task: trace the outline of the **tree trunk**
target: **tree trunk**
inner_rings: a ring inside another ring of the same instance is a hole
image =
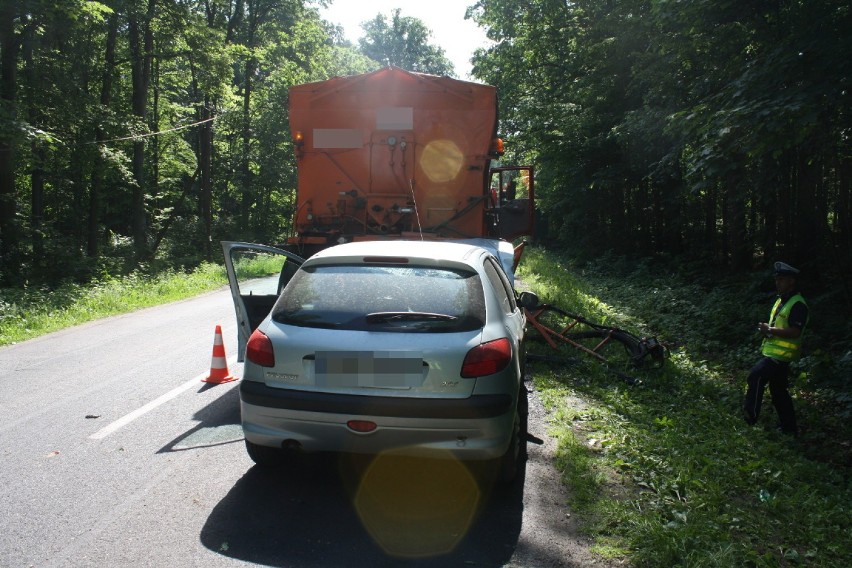
[[[208,120],[212,117],[209,100],[205,96],[205,104],[200,110],[200,118],[204,121],[199,130],[199,154],[200,184],[200,202],[201,216],[204,229],[203,244],[206,260],[212,261],[212,174],[211,170],[212,164],[212,121]]]
[[[139,14],[131,15],[129,23],[130,43],[132,63],[132,111],[140,124],[146,124],[148,86],[150,82],[150,75],[153,46],[153,34],[151,26],[156,0],[149,0],[147,10],[140,27]],[[145,196],[146,185],[145,174],[145,140],[138,139],[133,142],[132,170],[135,182],[132,192],[132,229],[136,258],[140,261],[148,256],[147,236],[147,226]]]
[[[839,171],[836,192],[836,213],[835,232],[839,234],[840,242],[848,255],[852,248],[852,158],[849,153],[838,153],[837,161],[839,162],[838,171]]]
[[[245,229],[249,226],[251,206],[257,199],[253,191],[250,166],[251,160],[251,118],[250,113],[252,89],[252,77],[256,68],[255,59],[250,57],[245,65],[245,73],[243,99],[242,151],[242,157],[240,169],[241,190],[242,194],[240,216],[241,228]]]
[[[795,159],[793,151],[789,150],[784,152],[780,159],[779,169],[780,173],[778,187],[778,200],[777,204],[778,212],[775,234],[775,246],[776,257],[787,257],[792,254],[789,244],[791,243],[792,225],[792,212],[795,206],[793,201],[795,183],[794,164]]]
[[[683,253],[683,232],[682,225],[684,218],[684,214],[680,197],[682,194],[680,178],[668,177],[657,183],[657,190],[661,196],[661,209],[657,214],[662,222],[661,233],[657,248],[659,252],[664,252],[677,255]]]
[[[30,194],[30,236],[33,257],[36,262],[44,258],[44,240],[43,236],[45,172],[44,168],[45,154],[44,149],[38,140],[34,140],[31,145]],[[32,27],[27,27],[21,36],[22,44],[23,73],[25,89],[30,93],[40,93],[41,74],[36,72],[33,54],[35,40]],[[25,97],[30,101],[27,112],[29,123],[36,128],[40,128],[42,124],[42,111],[32,97]]]
[[[707,185],[703,199],[701,199],[703,206],[703,248],[707,252],[715,259],[718,255],[717,245],[718,241],[717,229],[718,215],[718,191],[715,184],[711,183]]]
[[[821,233],[824,221],[819,218],[818,211],[820,207],[819,198],[819,186],[821,182],[821,160],[810,153],[800,149],[797,162],[797,198],[793,213],[795,221],[792,228],[794,257],[791,261],[801,264],[819,260],[823,241]],[[813,147],[813,144],[804,144],[803,148]]]
[[[5,281],[9,274],[7,267],[16,265],[17,261],[14,257],[18,248],[18,237],[15,225],[15,212],[17,208],[15,189],[15,143],[10,131],[4,127],[5,132],[0,137],[0,281]],[[15,4],[11,2],[4,2],[0,12],[0,77],[0,121],[10,124],[15,120],[17,55],[19,42],[14,32]]]
[[[746,201],[747,193],[744,187],[743,177],[740,171],[729,173],[726,180],[725,197],[726,212],[725,217],[725,233],[731,268],[736,271],[748,270],[751,265],[751,240],[748,233],[745,221],[746,217]]]
[[[99,256],[99,234],[101,196],[104,176],[104,162],[101,151],[101,144],[106,138],[106,134],[99,121],[95,128],[96,149],[93,166],[89,200],[87,234],[87,255],[92,258]],[[115,52],[118,21],[118,17],[114,14],[109,17],[106,42],[100,101],[101,108],[104,113],[108,110],[111,100],[113,73],[115,66]]]

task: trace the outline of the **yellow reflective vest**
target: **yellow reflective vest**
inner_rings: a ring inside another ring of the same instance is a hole
[[[766,337],[763,341],[761,350],[763,355],[784,362],[790,362],[795,360],[799,357],[803,333],[797,338],[783,338],[773,335]],[[808,305],[800,294],[796,294],[783,303],[781,298],[777,299],[771,311],[769,321],[771,327],[788,328],[788,319],[793,306],[798,302]]]

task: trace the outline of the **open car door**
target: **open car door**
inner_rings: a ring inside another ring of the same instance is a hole
[[[226,269],[237,319],[238,335],[238,361],[244,361],[246,344],[251,334],[268,314],[283,289],[304,261],[302,257],[275,247],[249,243],[222,241]]]
[[[492,218],[492,236],[510,241],[522,236],[534,237],[535,209],[534,176],[534,166],[503,166],[490,169],[491,181],[490,186],[493,190],[496,203],[490,211]]]

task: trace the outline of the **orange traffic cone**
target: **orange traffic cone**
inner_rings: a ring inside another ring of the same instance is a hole
[[[214,341],[210,373],[207,378],[202,380],[204,382],[219,384],[230,382],[239,379],[230,375],[228,370],[223,340],[222,335],[221,326],[217,325],[215,329]]]

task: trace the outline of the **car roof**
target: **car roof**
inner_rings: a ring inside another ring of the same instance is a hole
[[[361,241],[342,244],[327,248],[317,253],[305,262],[305,266],[312,265],[347,262],[364,262],[364,257],[405,258],[414,263],[476,266],[475,258],[489,251],[478,246],[464,243],[445,241],[393,240],[378,241]]]

